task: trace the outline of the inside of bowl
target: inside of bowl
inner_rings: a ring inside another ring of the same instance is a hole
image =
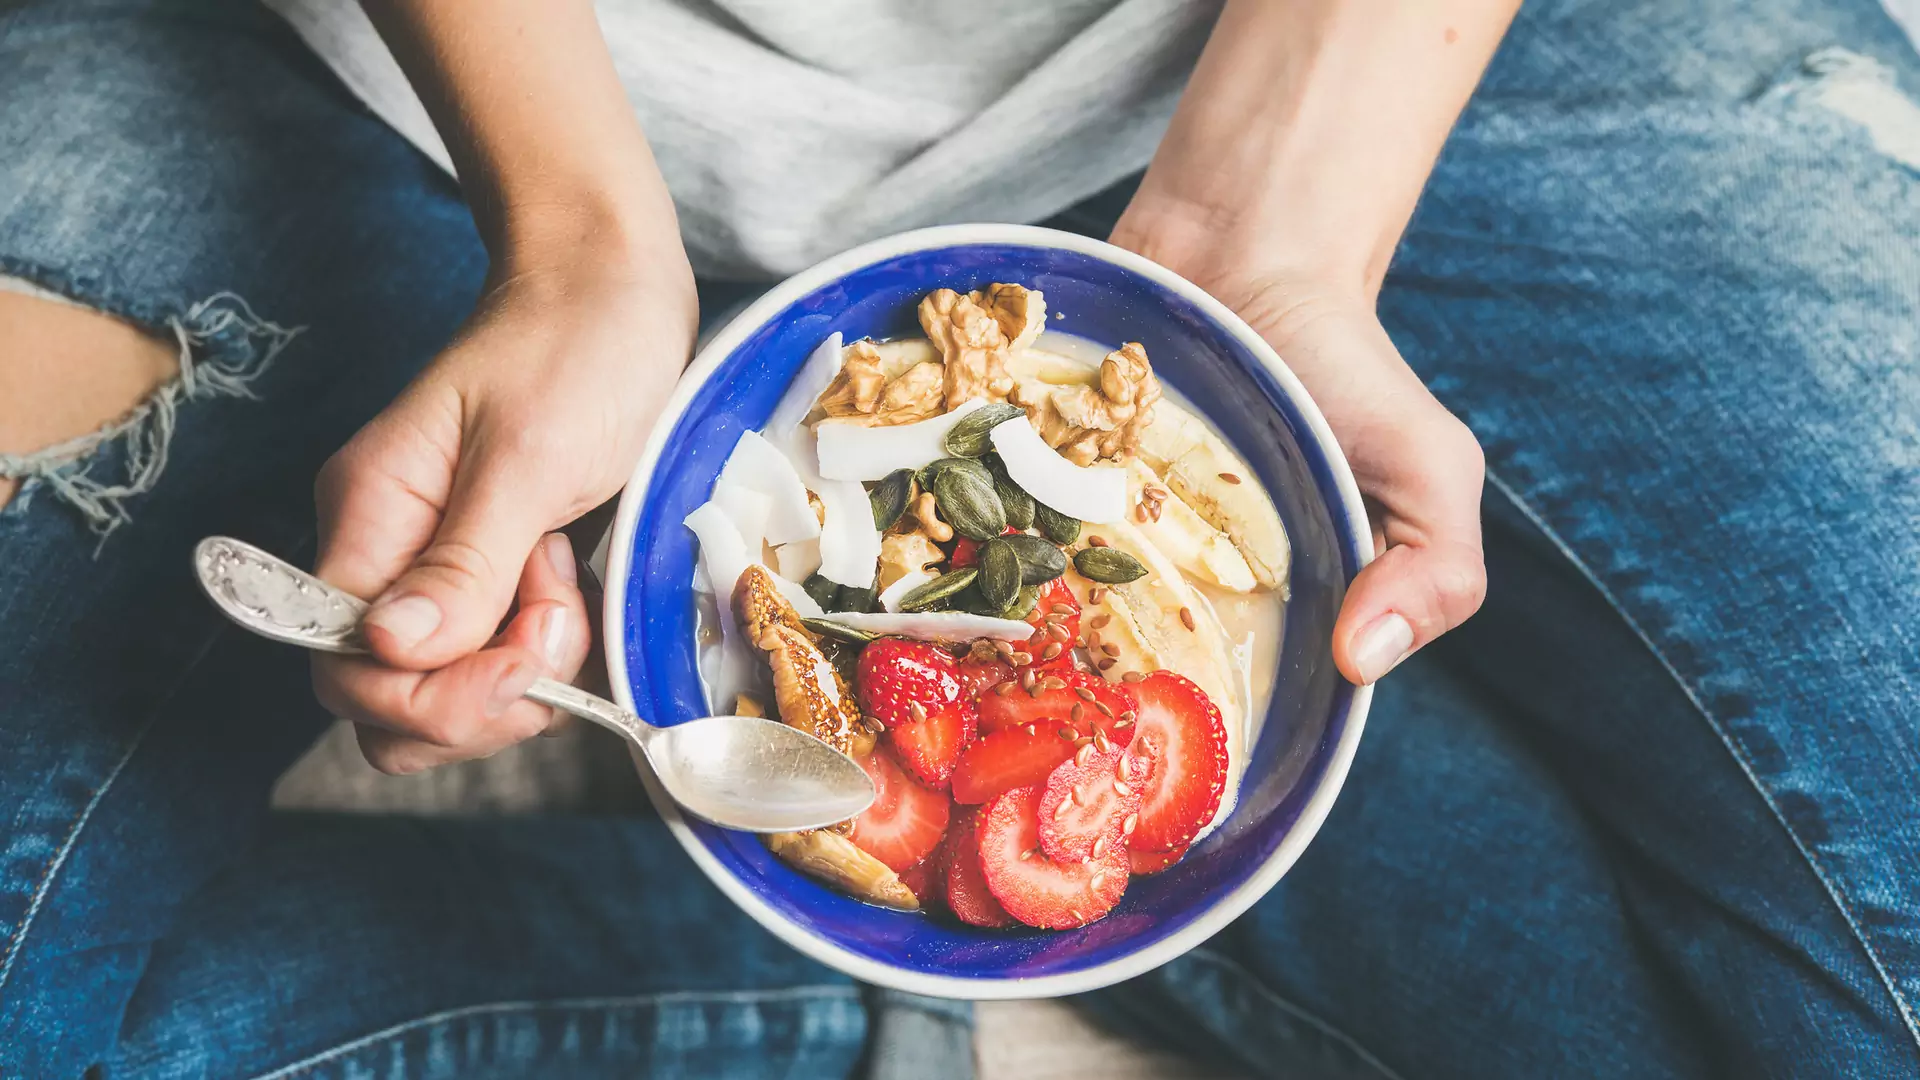
[[[625,601],[625,658],[635,702],[659,723],[681,722],[707,712],[695,666],[692,578],[696,545],[681,519],[704,500],[741,431],[761,427],[807,355],[834,330],[848,340],[919,334],[914,309],[922,295],[941,286],[966,291],[998,280],[1044,291],[1050,311],[1065,315],[1050,325],[1110,346],[1142,341],[1159,375],[1210,416],[1275,497],[1295,554],[1278,673],[1267,720],[1232,817],[1179,864],[1160,875],[1135,879],[1112,915],[1078,931],[981,931],[926,916],[883,911],[842,896],[778,863],[756,838],[694,823],[695,834],[723,868],[791,924],[855,954],[904,971],[968,979],[1019,979],[1081,971],[1135,952],[1189,925],[1254,875],[1295,826],[1351,715],[1353,691],[1333,666],[1328,643],[1345,584],[1357,570],[1356,524],[1344,520],[1332,469],[1313,440],[1305,420],[1254,354],[1189,300],[1160,284],[1087,253],[1038,246],[966,244],[903,255],[867,266],[792,302],[728,354],[676,423],[651,481],[637,523]]]

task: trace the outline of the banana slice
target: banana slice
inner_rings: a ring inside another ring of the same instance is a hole
[[[769,834],[764,841],[776,856],[802,872],[820,879],[861,900],[897,910],[914,911],[920,908],[919,900],[892,870],[839,834],[820,830]]]
[[[1134,612],[1123,596],[1111,587],[1102,589],[1098,603],[1092,598],[1096,584],[1081,575],[1069,565],[1063,579],[1083,609],[1082,628],[1089,652],[1097,665],[1107,660],[1115,661],[1099,671],[1109,682],[1118,681],[1128,672],[1150,673],[1163,667],[1157,652],[1141,635]]]
[[[1236,593],[1250,593],[1258,584],[1246,559],[1228,536],[1208,523],[1137,457],[1128,466],[1128,505],[1137,508],[1133,517],[1137,528],[1191,578]]]
[[[1126,613],[1138,638],[1157,660],[1157,667],[1168,668],[1190,679],[1204,691],[1220,711],[1228,737],[1229,760],[1236,770],[1243,757],[1244,712],[1231,644],[1210,605],[1197,596],[1173,562],[1128,521],[1092,526],[1089,535],[1099,535],[1111,546],[1135,556],[1149,572],[1135,582],[1106,586],[1108,600],[1117,594],[1125,607],[1105,606],[1117,616]],[[1083,627],[1089,620],[1083,613]]]
[[[1138,449],[1143,460],[1201,517],[1229,537],[1242,554],[1260,586],[1284,591],[1290,564],[1290,546],[1277,510],[1245,463],[1195,415],[1163,398],[1156,406],[1155,422],[1143,430]]]

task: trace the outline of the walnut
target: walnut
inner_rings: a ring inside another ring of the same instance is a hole
[[[882,591],[909,573],[923,571],[945,559],[945,554],[924,531],[886,534],[882,540],[879,567],[879,587]]]
[[[1025,408],[1033,425],[1047,443],[1076,464],[1084,466],[1100,459],[1130,457],[1138,444],[1140,432],[1153,421],[1153,406],[1162,394],[1143,347],[1135,341],[1109,354],[1101,364],[1097,385],[1056,386],[1036,381],[1022,382],[1010,399]]]
[[[915,364],[890,377],[886,376],[886,359],[872,341],[861,339],[846,349],[841,370],[820,397],[818,407],[829,417],[848,419],[870,426],[888,426],[915,422],[941,414],[945,381],[943,365],[937,362]]]
[[[970,293],[968,298],[985,309],[994,317],[1009,345],[1009,351],[1019,351],[1031,346],[1045,328],[1047,311],[1043,293],[1015,284],[994,283],[983,290]]]
[[[943,357],[945,384],[944,411],[950,411],[965,402],[981,398],[994,401],[1004,400],[1013,385],[1004,363],[1009,341],[996,318],[970,296],[964,296],[947,288],[930,293],[920,304],[918,314],[923,329]]]
[[[938,517],[936,501],[931,492],[922,492],[909,507],[919,523],[919,530],[934,542],[943,543],[952,539],[954,534],[951,527]]]

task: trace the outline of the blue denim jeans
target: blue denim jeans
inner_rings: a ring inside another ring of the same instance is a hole
[[[1296,1077],[1882,1077],[1920,1074],[1920,232],[1920,62],[1873,0],[1544,0],[1525,9],[1445,153],[1382,294],[1383,319],[1407,358],[1487,446],[1489,603],[1477,618],[1386,680],[1343,798],[1298,868],[1245,918],[1184,958],[1084,1003],[1108,1023],[1256,1075]],[[73,0],[0,4],[0,272],[179,340],[186,371],[123,430],[50,456],[0,458],[26,482],[0,523],[0,1076],[791,1077],[966,1074],[965,1008],[867,991],[776,944],[709,887],[652,818],[473,821],[269,814],[267,788],[327,722],[307,691],[304,657],[231,631],[194,592],[186,555],[199,535],[223,531],[310,558],[314,470],[447,340],[475,298],[485,261],[456,187],[359,107],[283,26],[244,0]],[[1099,233],[1125,196],[1116,191],[1057,222]]]

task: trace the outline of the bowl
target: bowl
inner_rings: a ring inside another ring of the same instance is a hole
[[[1319,828],[1342,784],[1362,730],[1371,691],[1348,684],[1334,668],[1329,641],[1345,588],[1371,555],[1370,532],[1354,480],[1323,417],[1295,377],[1251,327],[1201,289],[1139,255],[1077,235],[1026,226],[961,225],[913,231],[862,246],[789,278],[759,298],[712,337],[684,374],[623,494],[608,549],[604,642],[612,688],[620,703],[663,725],[708,714],[696,668],[692,585],[696,544],[681,520],[703,502],[740,433],[761,427],[807,356],[833,331],[851,340],[919,333],[914,310],[924,293],[942,286],[964,291],[1000,280],[1043,290],[1056,327],[1113,347],[1131,339],[1143,342],[1159,376],[1207,413],[1273,494],[1293,545],[1294,562],[1274,697],[1232,815],[1172,869],[1132,881],[1121,904],[1105,918],[1074,931],[983,930],[860,904],[776,861],[758,838],[686,819],[649,783],[655,806],[701,871],[761,925],[803,953],[866,982],[926,995],[979,1000],[1055,996],[1092,990],[1149,970],[1202,942],[1256,902],[1291,867]]]

